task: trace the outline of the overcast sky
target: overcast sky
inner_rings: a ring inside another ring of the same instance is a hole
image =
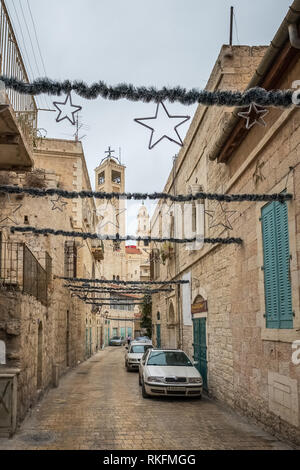
[[[28,7],[28,1],[31,8],[47,75],[53,79],[81,79],[89,83],[102,79],[111,85],[126,82],[136,85],[173,86],[179,85],[188,88],[205,86],[222,45],[229,42],[229,11],[232,4],[235,8],[234,44],[269,45],[293,0],[240,0],[235,2],[226,0],[53,0],[6,0],[30,76],[35,78],[46,75],[40,58]],[[150,131],[134,122],[134,118],[155,116],[156,104],[133,103],[123,100],[114,102],[101,99],[87,101],[73,94],[73,103],[82,106],[81,121],[85,127],[79,136],[86,135],[82,140],[92,184],[94,188],[94,169],[105,155],[108,146],[112,147],[118,156],[121,147],[122,163],[126,164],[126,191],[162,191],[171,168],[173,156],[180,150],[179,146],[165,139],[152,150],[148,150]],[[65,122],[55,123],[56,114],[51,112],[39,112],[39,127],[47,129],[47,137],[70,139],[75,131],[74,126]],[[170,114],[193,116],[196,107],[166,103]],[[52,103],[57,97],[39,97],[38,107],[54,109]],[[183,140],[190,121],[178,128]],[[28,27],[36,57],[36,65],[28,33]],[[130,224],[129,231],[134,232],[134,227]]]

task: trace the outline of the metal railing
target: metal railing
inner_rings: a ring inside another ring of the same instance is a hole
[[[46,269],[44,269],[29,249],[24,243],[10,242],[2,242],[0,245],[0,286],[10,290],[17,290],[29,295],[33,296],[44,305],[47,305],[48,301],[47,289],[51,278],[51,269],[52,261],[50,256],[46,252]]]
[[[25,67],[20,50],[18,45],[4,0],[0,0],[0,75],[16,78],[29,83],[29,79]],[[24,95],[12,90],[7,90],[7,96],[15,114],[25,139],[30,148],[32,149],[34,137],[36,135],[37,123],[37,106],[34,97],[29,95]]]
[[[34,296],[38,300],[44,305],[47,305],[47,272],[40,264],[28,248],[24,243],[23,248],[23,293]]]

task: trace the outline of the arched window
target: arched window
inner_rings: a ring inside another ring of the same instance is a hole
[[[157,320],[159,321],[161,317],[160,316],[160,312],[157,312]]]

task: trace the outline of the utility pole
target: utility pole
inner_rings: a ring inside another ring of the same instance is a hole
[[[230,11],[230,32],[229,45],[232,46],[233,40],[233,22],[234,8],[235,7],[231,6]]]

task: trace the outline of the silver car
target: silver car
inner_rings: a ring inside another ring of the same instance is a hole
[[[125,338],[123,337],[117,336],[115,336],[111,338],[109,342],[109,346],[121,346],[125,344]]]
[[[125,366],[127,369],[127,371],[134,370],[138,370],[140,361],[144,354],[149,348],[153,348],[151,341],[145,342],[136,341],[132,341],[130,345],[126,346],[125,357]]]
[[[191,361],[187,355],[181,350],[174,350],[152,349],[146,351],[140,362],[139,369],[139,383],[142,387],[142,394],[145,399],[151,396],[185,396],[201,398],[202,394],[203,382],[201,375],[195,366],[196,363]]]

